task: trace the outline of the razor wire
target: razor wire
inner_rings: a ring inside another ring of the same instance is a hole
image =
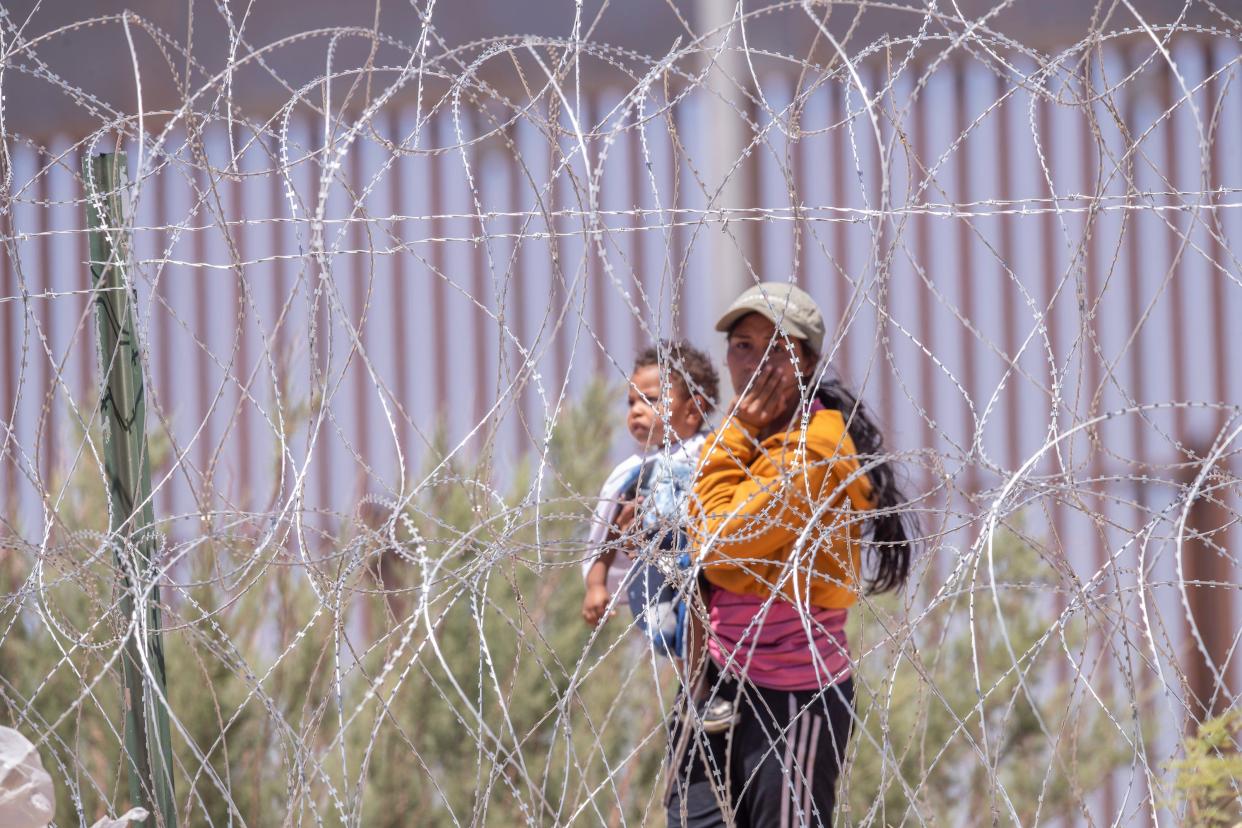
[[[15,77],[73,102],[95,125],[82,135],[4,130],[0,204],[4,524],[0,550],[0,722],[18,732],[0,786],[28,781],[49,806],[27,824],[88,825],[127,809],[120,694],[123,645],[145,629],[157,584],[169,686],[153,697],[170,719],[177,821],[187,824],[662,825],[668,729],[680,675],[646,646],[618,595],[615,618],[589,629],[577,617],[596,492],[627,444],[622,411],[634,350],[669,337],[718,350],[710,312],[755,280],[795,280],[816,295],[830,323],[823,370],[844,377],[881,420],[921,530],[911,583],[896,596],[861,596],[849,621],[850,663],[859,690],[834,825],[1241,822],[1237,782],[1237,523],[1238,367],[1231,357],[1230,314],[1242,311],[1239,17],[1224,4],[1188,1],[1157,22],[1127,2],[1096,5],[1083,29],[1053,49],[1023,41],[1004,16],[1034,4],[1007,1],[967,16],[956,3],[790,2],[735,5],[720,28],[699,28],[678,4],[648,4],[682,25],[657,54],[601,38],[618,4],[565,4],[561,35],[513,33],[457,43],[442,32],[453,6],[416,3],[417,32],[365,26],[323,27],[256,42],[251,17],[285,9],[272,3],[189,5],[185,37],[131,11],[47,27],[0,9],[0,94]],[[127,275],[145,389],[157,555],[145,571],[120,569],[130,541],[109,530],[93,289],[88,274],[84,156],[120,150],[128,155]],[[124,41],[133,110],[73,82],[59,42],[82,37]],[[1206,720],[1225,729],[1206,750],[1184,735]],[[249,109],[239,83],[280,88]],[[206,16],[228,36],[207,44],[193,32]],[[1205,795],[1195,772],[1234,767]],[[162,74],[175,99],[142,94]],[[52,787],[26,766],[36,751]],[[729,416],[725,390],[712,423]]]

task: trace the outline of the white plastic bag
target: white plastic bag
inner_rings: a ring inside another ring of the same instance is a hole
[[[8,828],[45,828],[53,820],[55,797],[52,779],[43,766],[38,753],[31,742],[16,730],[0,726],[0,824]]]
[[[102,818],[93,824],[92,828],[128,828],[130,822],[145,820],[149,815],[145,809],[138,807],[134,807],[116,819],[106,817]]]

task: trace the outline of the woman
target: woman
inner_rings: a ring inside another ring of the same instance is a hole
[[[890,464],[883,459],[881,435],[856,399],[833,380],[812,387],[824,339],[823,316],[807,293],[790,284],[764,283],[743,292],[716,325],[728,335],[727,366],[737,396],[722,427],[707,440],[695,489],[694,552],[709,587],[707,601],[707,684],[711,693],[695,718],[712,720],[720,708],[732,714],[732,727],[720,734],[701,727],[674,727],[672,776],[667,804],[670,826],[771,826],[831,824],[837,778],[851,728],[853,685],[843,624],[862,587],[876,593],[901,587],[907,577],[912,548],[902,500]],[[861,546],[865,536],[878,557],[870,578],[863,576]]]

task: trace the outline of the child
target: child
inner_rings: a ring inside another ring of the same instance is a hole
[[[640,451],[619,464],[605,481],[595,513],[596,518],[588,542],[598,552],[585,566],[586,593],[581,611],[585,622],[596,626],[605,616],[614,594],[623,587],[638,624],[659,654],[677,657],[685,650],[685,608],[657,566],[647,562],[635,567],[632,555],[644,548],[667,559],[687,558],[682,552],[689,499],[705,436],[705,420],[717,392],[718,378],[708,356],[687,344],[676,342],[646,349],[638,356],[630,379],[627,426]],[[667,369],[661,372],[661,355]]]

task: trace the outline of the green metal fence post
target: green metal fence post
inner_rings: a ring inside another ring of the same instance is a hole
[[[100,402],[110,509],[110,525],[123,591],[118,607],[124,624],[131,624],[139,588],[151,579],[146,605],[145,630],[137,629],[125,640],[122,658],[125,756],[132,802],[149,810],[149,824],[170,827],[176,824],[172,773],[173,767],[161,627],[160,594],[150,566],[155,552],[149,457],[145,429],[145,399],[139,347],[133,322],[133,286],[128,277],[129,241],[124,212],[127,183],[126,153],[108,153],[84,158],[90,255],[102,376]]]

